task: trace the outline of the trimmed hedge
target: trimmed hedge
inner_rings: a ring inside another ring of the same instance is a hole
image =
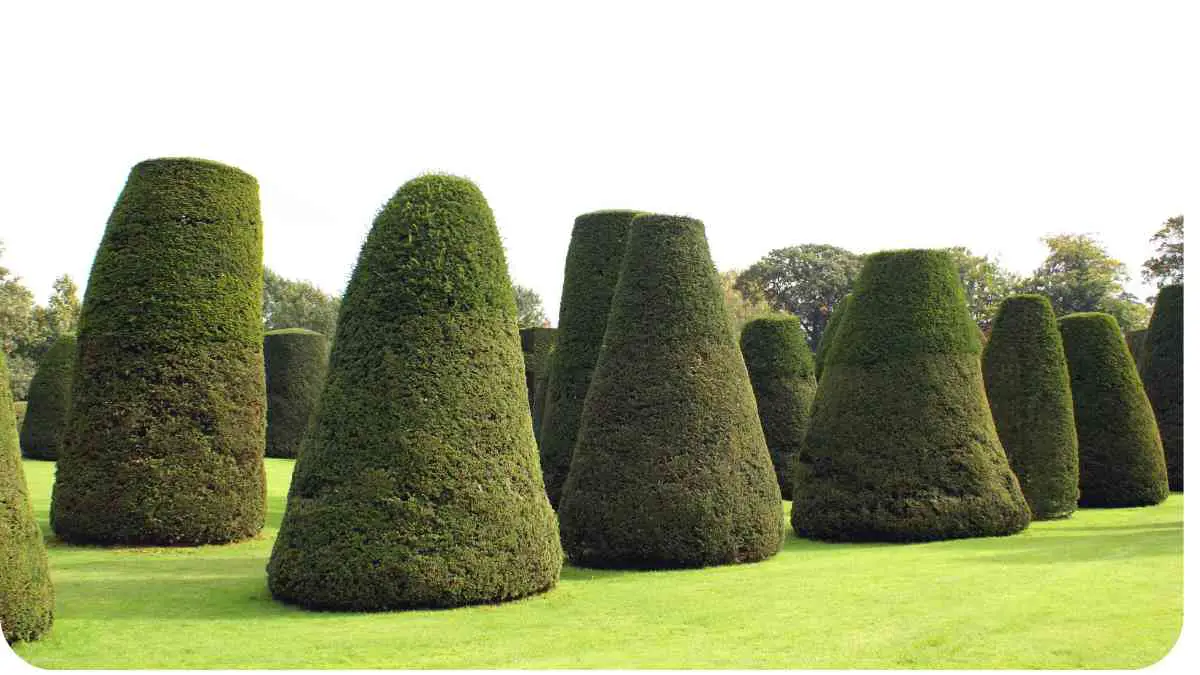
[[[790,461],[799,451],[809,424],[811,407],[817,384],[814,374],[813,356],[798,316],[783,316],[756,319],[746,323],[742,330],[740,344],[754,393],[758,412],[783,499],[791,500]]]
[[[1154,412],[1165,455],[1169,486],[1172,491],[1182,491],[1184,482],[1184,386],[1183,382],[1184,348],[1184,302],[1182,285],[1171,285],[1160,289],[1142,352],[1141,373],[1146,393]]]
[[[59,458],[50,515],[55,533],[68,542],[143,545],[194,545],[230,542],[254,536],[263,527],[265,512],[265,389],[262,347],[262,228],[256,179],[238,169],[214,162],[192,159],[156,159],[134,166],[109,220],[93,265],[81,311],[71,405],[64,445]]]
[[[12,402],[9,374],[4,357],[0,352],[0,625],[7,643],[35,640],[50,628],[53,620],[54,594],[48,571],[48,562],[42,535],[32,509],[21,460]]]
[[[295,467],[286,511],[268,566],[269,589],[277,599],[315,609],[370,611],[499,602],[545,591],[556,584],[563,559],[555,519],[544,492],[525,393],[514,297],[492,212],[478,188],[465,178],[428,174],[405,183],[379,212],[363,247],[343,300],[324,390]]]
[[[20,426],[20,444],[23,455],[27,458],[45,460],[56,460],[62,447],[70,401],[71,380],[77,342],[73,335],[64,335],[57,339],[44,356],[30,384],[25,420]]]
[[[535,438],[539,437],[539,431],[543,413],[544,391],[539,399],[538,386],[546,377],[549,358],[554,346],[557,329],[542,327],[520,329],[521,346],[524,360],[524,370],[527,396],[531,414]]]
[[[611,301],[625,250],[630,221],[640,212],[623,210],[608,210],[579,215],[575,220],[566,260],[556,346],[550,361],[540,431],[538,435],[541,465],[548,496],[552,505],[557,507],[576,444],[581,414],[607,324]]]
[[[1044,295],[1018,295],[1004,299],[992,323],[990,338],[984,347],[982,366],[987,395],[999,437],[1035,519],[1065,518],[1075,511],[1079,496],[1079,453],[1067,363],[1052,307]]]
[[[325,379],[328,357],[328,341],[322,333],[300,328],[271,330],[265,333],[263,342],[267,398],[267,419],[266,456],[276,458],[296,458],[311,415],[317,404]]]
[[[1143,355],[1143,350],[1148,329],[1140,329],[1127,332],[1124,336],[1126,344],[1140,372],[1142,367]]]
[[[803,449],[794,461],[792,524],[798,535],[820,539],[848,541],[917,541],[1012,534],[1027,527],[1031,514],[996,434],[983,387],[978,326],[971,320],[953,262],[945,251],[905,250],[880,252],[868,257],[855,285],[854,298],[829,349]]]
[[[1162,502],[1169,493],[1164,454],[1151,406],[1115,319],[1104,312],[1073,313],[1058,320],[1070,374],[1080,458],[1080,507],[1119,507],[1153,505]]]
[[[783,538],[780,493],[754,403],[754,396],[700,221],[682,217],[643,214],[633,220],[606,331],[581,417],[578,439],[559,506],[563,546],[573,564],[591,567],[640,568],[692,567],[758,561],[776,554]]]
[[[852,301],[853,295],[849,294],[839,302],[832,309],[825,329],[820,338],[814,358],[814,373],[817,379],[820,379],[823,373],[825,359],[829,349],[833,342],[842,318],[847,312]]]

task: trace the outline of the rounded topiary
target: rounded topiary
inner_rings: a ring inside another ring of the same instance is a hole
[[[200,159],[157,159],[136,164],[112,212],[94,262],[81,311],[69,417],[64,445],[59,457],[51,509],[51,525],[58,535],[69,542],[151,545],[192,545],[229,542],[254,536],[263,526],[265,511],[265,390],[262,348],[262,228],[256,179],[236,168]]]
[[[0,353],[0,626],[7,642],[35,640],[50,628],[53,618],[54,595],[48,571],[47,556],[42,536],[31,506],[21,461],[9,380],[10,376],[2,353]]]
[[[1069,373],[1053,309],[1044,295],[1018,295],[1003,300],[991,327],[990,338],[984,347],[982,365],[987,396],[1000,440],[1035,519],[1063,518],[1075,511],[1079,495],[1079,459]]]
[[[1161,289],[1157,298],[1141,354],[1141,374],[1145,390],[1155,415],[1164,451],[1170,490],[1182,492],[1184,481],[1183,465],[1184,405],[1183,365],[1184,361],[1184,302],[1182,285],[1170,285]]]
[[[1080,458],[1080,507],[1117,507],[1151,505],[1162,502],[1169,493],[1164,455],[1152,408],[1115,319],[1107,313],[1089,312],[1066,315],[1059,322],[1070,374]]]
[[[520,330],[521,345],[524,361],[524,368],[527,396],[532,418],[533,427],[536,439],[539,430],[543,412],[541,404],[544,400],[544,394],[539,398],[538,390],[539,382],[544,381],[555,340],[556,329],[545,327],[533,327]]]
[[[72,334],[59,337],[43,357],[29,387],[27,408],[24,422],[20,427],[20,444],[23,455],[30,459],[57,460],[62,444],[70,402],[71,380],[75,357],[76,339]]]
[[[700,221],[682,217],[643,215],[632,220],[627,251],[613,297],[609,321],[581,417],[579,436],[559,506],[563,546],[570,560],[583,566],[647,568],[686,567],[757,561],[776,554],[782,542],[780,493],[754,403],[754,396]]]
[[[328,341],[322,333],[300,328],[291,328],[265,332],[263,343],[267,399],[267,420],[266,457],[295,459],[311,415],[316,406],[325,378],[328,356]]]
[[[842,318],[847,312],[853,298],[853,294],[848,294],[839,302],[833,308],[817,346],[814,356],[814,373],[817,379],[820,379],[823,373],[825,359],[829,349],[833,342]]]
[[[550,360],[539,438],[541,465],[548,496],[552,505],[557,506],[577,439],[580,417],[607,323],[612,295],[617,282],[630,222],[638,211],[612,210],[585,214],[576,218],[566,259],[555,350]]]
[[[829,540],[917,541],[1012,534],[1027,527],[1031,514],[1001,447],[987,403],[981,375],[979,329],[971,319],[952,259],[945,251],[905,250],[876,253],[868,257],[855,285],[853,302],[847,309],[829,349],[804,446],[792,463],[794,473],[792,523],[798,535]]]
[[[545,496],[529,419],[514,301],[502,246],[490,208],[477,187],[465,178],[427,174],[403,185],[377,215],[345,292],[323,393],[296,464],[285,514],[268,566],[268,584],[275,598],[311,608],[366,611],[500,602],[544,591],[555,585],[563,562],[554,514]]]
[[[814,374],[813,357],[798,316],[773,316],[748,321],[742,329],[740,343],[742,353],[754,392],[759,416],[783,498],[791,500],[791,480],[788,468],[792,458],[799,450],[808,427],[812,402],[817,384]]]

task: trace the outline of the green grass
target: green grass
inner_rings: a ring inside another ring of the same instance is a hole
[[[626,572],[565,569],[559,587],[547,594],[504,605],[449,610],[362,614],[311,613],[273,602],[265,586],[265,564],[283,508],[292,462],[268,459],[269,527],[260,539],[242,544],[185,549],[117,549],[70,547],[51,541],[50,558],[57,592],[56,625],[43,640],[14,647],[25,660],[44,668],[844,668],[1134,668],[1154,663],[1168,652],[1180,632],[1182,615],[1182,494],[1150,508],[1081,511],[1067,521],[1039,522],[1018,536],[912,545],[824,544],[789,537],[780,555],[758,564],[669,572]],[[53,474],[52,463],[28,461],[25,466],[43,528],[48,531],[47,512]]]

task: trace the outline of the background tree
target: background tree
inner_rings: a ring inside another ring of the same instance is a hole
[[[968,309],[972,318],[980,328],[986,330],[997,311],[1002,300],[1011,294],[1018,281],[1017,275],[1002,268],[997,262],[986,256],[976,256],[966,247],[951,247],[944,250],[950,253],[956,267],[965,292]]]
[[[80,304],[77,285],[65,274],[54,282],[54,292],[45,308],[35,305],[33,293],[7,268],[0,265],[0,346],[8,362],[10,373],[10,386],[15,400],[26,400],[29,386],[42,356],[61,335],[74,334],[77,328]],[[3,245],[0,241],[0,257],[3,253]]]
[[[824,330],[833,306],[851,291],[854,280],[862,266],[860,256],[848,250],[826,244],[805,244],[773,250],[737,277],[734,287],[747,297],[754,298],[759,292],[772,308],[796,315],[805,331],[810,348],[815,348]]]
[[[286,328],[304,328],[330,337],[334,334],[341,298],[327,294],[309,282],[284,278],[268,268],[264,267],[263,313],[265,330],[274,330]]]
[[[1148,308],[1122,287],[1129,279],[1125,265],[1109,255],[1103,246],[1088,234],[1063,234],[1044,237],[1041,241],[1050,249],[1050,253],[1033,275],[1021,284],[1022,292],[1040,293],[1048,297],[1057,316],[1080,312],[1104,311],[1114,316],[1123,330],[1145,327],[1149,315]]]
[[[737,282],[742,270],[726,270],[719,275],[724,299],[724,304],[736,331],[740,332],[743,326],[749,321],[777,314],[766,301],[760,289],[747,283],[745,292],[737,287]]]
[[[518,326],[522,328],[542,327],[547,320],[544,310],[542,298],[532,289],[524,286],[513,284],[513,290],[516,301]]]
[[[1183,232],[1184,218],[1182,214],[1166,220],[1161,227],[1150,239],[1151,243],[1156,243],[1158,255],[1142,263],[1142,278],[1147,283],[1154,282],[1158,288],[1172,284],[1182,284],[1184,280],[1183,254]]]

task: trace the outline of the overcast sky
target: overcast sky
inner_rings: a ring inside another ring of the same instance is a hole
[[[234,164],[261,182],[266,264],[285,276],[308,279],[333,294],[343,289],[375,212],[403,182],[431,169],[468,176],[480,186],[494,210],[514,282],[535,288],[556,320],[565,253],[576,214],[605,207],[689,214],[705,221],[715,263],[722,269],[747,266],[773,248],[809,242],[833,243],[862,253],[885,248],[963,245],[1026,274],[1046,255],[1038,237],[1060,232],[1092,232],[1129,267],[1138,296],[1147,295],[1138,274],[1154,229],[1197,198],[1197,26],[1190,3],[898,3],[636,3],[400,2],[303,8],[299,3],[133,3],[108,1],[65,6],[52,2],[6,4],[0,16],[0,185],[0,236],[7,248],[2,261],[45,301],[55,277],[65,272],[84,284],[106,220],[132,164],[156,156],[196,156]]]

